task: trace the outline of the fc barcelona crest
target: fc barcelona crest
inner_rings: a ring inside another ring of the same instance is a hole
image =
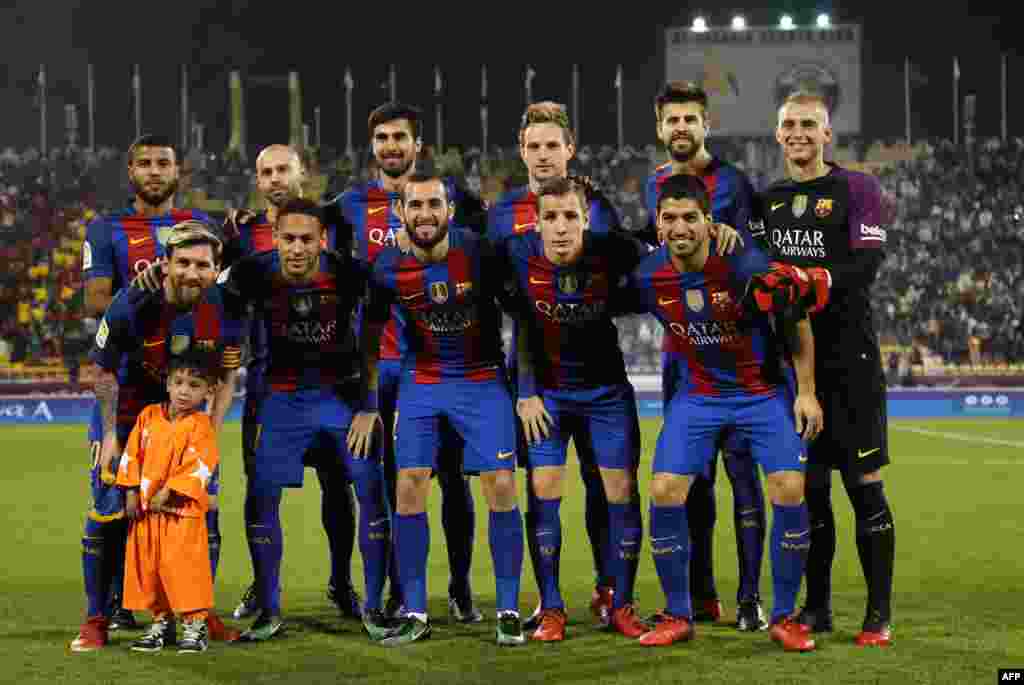
[[[818,218],[824,218],[828,216],[832,213],[833,203],[832,199],[821,198],[817,202],[815,209],[815,213]]]
[[[576,293],[579,288],[579,277],[574,273],[565,273],[558,276],[558,284],[559,288],[563,293],[570,294]]]
[[[690,310],[694,312],[699,312],[703,310],[704,306],[704,298],[702,292],[699,290],[686,290],[686,303]]]
[[[181,355],[188,349],[190,341],[189,335],[173,335],[171,339],[170,348],[171,355]]]
[[[296,298],[293,302],[293,308],[298,315],[303,317],[308,316],[312,309],[312,301],[310,296],[305,295]]]
[[[433,301],[438,304],[443,304],[447,301],[449,296],[448,285],[446,282],[435,282],[430,285],[430,296]]]
[[[803,216],[807,208],[808,202],[808,198],[806,195],[800,194],[794,197],[792,204],[792,212],[794,217],[799,218]]]

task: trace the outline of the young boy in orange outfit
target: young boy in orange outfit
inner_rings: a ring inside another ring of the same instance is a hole
[[[208,508],[206,484],[220,460],[213,425],[202,407],[216,381],[216,373],[198,356],[172,358],[168,372],[168,402],[147,406],[139,416],[129,438],[117,475],[117,485],[126,489],[125,510],[130,523],[126,556],[123,604],[127,609],[152,611],[155,620],[148,632],[132,644],[131,650],[153,652],[176,643],[176,616],[184,623],[183,639],[177,644],[179,653],[204,652],[208,645],[206,618],[213,603],[213,586],[207,541],[206,512]]]

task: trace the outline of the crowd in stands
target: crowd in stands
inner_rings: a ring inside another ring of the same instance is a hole
[[[887,256],[874,289],[876,319],[894,384],[906,379],[909,369],[957,365],[1024,363],[1024,336],[1021,329],[1024,282],[1024,141],[1017,139],[1004,144],[997,140],[980,140],[965,150],[945,141],[913,147],[851,141],[833,151],[834,159],[877,174],[896,213],[888,234]],[[81,247],[86,225],[96,213],[125,206],[131,196],[123,153],[110,147],[92,151],[70,145],[43,158],[36,149],[0,152],[0,363],[8,368],[48,362],[70,368],[74,380],[96,323],[81,318]],[[625,229],[637,230],[648,222],[643,193],[645,178],[665,157],[653,144],[643,147],[581,146],[571,172],[591,177],[619,209]],[[179,204],[203,209],[216,218],[235,207],[258,206],[251,157],[236,152],[218,155],[192,150],[184,158],[179,190]],[[436,170],[461,177],[467,186],[492,203],[502,191],[525,182],[525,171],[515,150],[451,149],[437,155],[427,147],[424,160]],[[372,174],[372,160],[365,149],[351,157],[325,149],[307,151],[305,159],[309,172],[307,196],[326,199],[341,191],[352,179]],[[745,169],[759,190],[778,175],[777,147],[769,141],[708,139],[711,150]],[[658,373],[661,330],[651,319],[636,317],[620,322],[621,345],[632,373]]]

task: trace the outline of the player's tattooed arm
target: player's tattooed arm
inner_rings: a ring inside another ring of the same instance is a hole
[[[823,412],[816,396],[814,350],[814,340],[809,317],[804,317],[796,323],[792,357],[797,379],[797,395],[794,405],[797,432],[806,440],[814,440],[823,428]]]
[[[116,476],[111,470],[111,465],[119,450],[115,427],[119,387],[116,376],[113,372],[100,369],[94,385],[94,393],[100,407],[103,427],[103,439],[100,458],[100,474],[102,481],[109,484],[115,481]]]

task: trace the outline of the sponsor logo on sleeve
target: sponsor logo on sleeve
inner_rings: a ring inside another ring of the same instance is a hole
[[[861,224],[859,233],[861,241],[886,242],[887,236],[886,230],[877,225],[873,226],[871,225]]]

